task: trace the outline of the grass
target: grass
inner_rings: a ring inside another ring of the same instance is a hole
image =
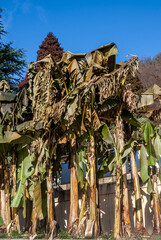
[[[58,233],[58,237],[56,238],[65,239],[71,239],[71,235],[67,232],[63,230],[59,230]]]
[[[0,232],[0,239],[7,239],[5,238],[12,239],[28,238],[27,237],[25,233],[12,232],[9,237],[7,234],[3,232]],[[77,238],[75,237],[73,238],[72,235],[67,232],[63,230],[59,230],[56,239],[82,239],[81,237]],[[134,239],[140,240],[144,240],[142,239],[149,240],[161,240],[161,234],[159,235],[153,235],[149,238],[142,237],[139,235],[137,236],[139,237]],[[109,233],[102,234],[99,238],[101,239],[110,240],[114,240],[113,232],[109,232]],[[36,239],[40,239],[45,238],[45,232],[43,231],[39,231],[41,232],[37,232],[37,236]],[[125,240],[130,240],[129,236],[122,239]],[[92,237],[91,239],[93,239]]]

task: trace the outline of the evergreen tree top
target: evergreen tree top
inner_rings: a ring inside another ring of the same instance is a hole
[[[53,55],[52,56],[55,60],[56,61],[60,61],[62,57],[63,53],[63,49],[64,48],[60,47],[60,43],[59,43],[57,38],[54,36],[52,32],[49,32],[47,35],[47,36],[39,47],[39,50],[37,52],[37,61],[38,61],[42,59],[49,54]]]

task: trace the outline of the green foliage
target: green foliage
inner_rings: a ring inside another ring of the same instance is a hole
[[[12,89],[16,89],[17,88],[17,84],[20,80],[24,71],[23,71],[26,66],[26,61],[24,60],[25,54],[23,49],[17,49],[12,46],[13,42],[5,43],[2,42],[2,40],[0,40],[0,81],[2,80],[6,80],[11,86]],[[0,39],[2,35],[6,34],[6,32],[4,29],[2,21],[2,17],[1,13],[3,12],[2,8],[0,8]]]
[[[24,67],[26,67],[26,63],[24,59],[25,56],[24,51],[23,49],[17,49],[12,47],[12,42],[6,44],[2,43],[0,45],[0,81],[3,80],[5,80],[10,84],[12,88],[16,88],[18,86],[15,84],[19,83],[22,77]]]
[[[114,145],[114,141],[109,129],[107,125],[105,124],[104,123],[102,130],[101,135],[102,133],[102,138],[105,143],[108,144]]]
[[[3,226],[4,224],[3,218],[0,216],[0,226]]]
[[[62,239],[71,239],[71,235],[67,232],[63,230],[59,230],[58,235],[59,238]]]
[[[143,137],[144,139],[147,144],[147,150],[148,154],[151,154],[151,139],[154,135],[154,128],[150,122],[147,122],[143,127]]]
[[[27,149],[26,148],[19,151],[18,158],[19,156],[19,161],[21,162],[19,166],[20,170],[19,172],[17,181],[19,182],[19,186],[16,194],[11,204],[11,207],[18,207],[20,203],[21,199],[23,196],[23,189],[26,179],[30,177],[33,173],[34,171],[32,163],[33,159],[33,155],[30,156],[28,153]]]
[[[161,151],[161,140],[158,133],[157,135],[156,133],[156,136],[154,140],[154,144],[153,144],[155,152],[157,159],[160,159]]]
[[[121,151],[122,159],[126,158],[126,156],[128,156],[134,147],[134,146],[137,142],[135,139],[131,138],[124,146],[122,152]]]
[[[4,10],[5,9],[0,8],[0,40],[1,38],[1,37],[7,33],[4,29],[3,23],[1,19],[2,19],[2,14]]]
[[[152,194],[153,190],[153,186],[150,178],[148,179],[147,192],[150,194]]]
[[[145,149],[144,145],[141,146],[140,155],[140,175],[143,182],[144,184],[148,179],[149,178],[148,171],[148,163],[147,156],[146,147]]]

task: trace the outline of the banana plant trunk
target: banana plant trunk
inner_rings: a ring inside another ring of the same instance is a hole
[[[125,234],[126,232],[130,238],[131,232],[131,224],[130,215],[129,198],[128,190],[127,175],[126,166],[125,164],[122,168],[123,185],[123,220]]]
[[[1,215],[3,219],[5,226],[6,224],[6,202],[5,191],[4,187],[2,187],[1,192],[1,197],[0,195],[1,199]]]
[[[153,204],[154,220],[154,226],[153,233],[161,233],[161,229],[160,214],[160,206],[159,202],[158,189],[157,178],[155,166],[153,166],[153,188],[154,192],[153,197]]]
[[[94,132],[92,129],[90,132],[90,154],[89,158],[90,164],[90,220],[94,222],[94,236],[97,237],[98,235],[98,230],[97,213],[97,205],[96,200],[97,200],[96,177],[96,170],[95,153],[95,145]]]
[[[140,186],[138,173],[137,168],[134,152],[132,151],[130,155],[131,161],[131,166],[133,178],[134,189],[135,195],[135,207],[136,215],[135,226],[134,230],[138,232],[145,233],[147,233],[143,225],[143,217],[142,210],[141,195],[141,191]]]
[[[36,235],[37,221],[38,220],[37,213],[34,201],[33,202],[32,216],[32,234],[33,236]]]
[[[9,184],[9,176],[8,161],[6,157],[5,158],[5,162],[4,175],[4,179],[5,193],[6,207],[5,205],[6,209],[6,227],[10,225],[9,224],[11,223],[11,215],[10,200]],[[11,228],[7,228],[7,233],[9,233],[10,229]]]
[[[121,168],[121,166],[118,162],[117,166],[116,175],[116,179],[115,196],[115,216],[114,233],[114,239],[119,240],[121,240],[122,231],[121,226],[121,177],[122,173]]]
[[[119,240],[120,240],[122,236],[121,217],[121,201],[122,197],[121,184],[122,175],[121,156],[121,151],[123,147],[123,139],[122,134],[123,136],[122,124],[122,120],[120,116],[121,114],[121,109],[117,117],[116,118],[116,134],[115,138],[116,145],[115,149],[116,161],[116,178],[115,197],[115,214],[114,233],[114,239]]]
[[[131,224],[130,215],[129,198],[128,190],[127,175],[126,165],[125,163],[122,167],[122,179],[123,189],[122,187],[123,195],[122,203],[123,205],[123,219],[122,217],[123,225],[123,229],[122,229],[124,234],[128,234],[129,238],[131,234]],[[120,127],[119,131],[120,135],[120,141],[119,145],[120,151],[122,151],[124,146],[124,125],[121,117],[120,119]]]
[[[5,157],[1,156],[1,163],[0,167],[2,168],[0,168],[1,172],[0,170],[1,176],[1,196],[0,194],[1,202],[1,206],[0,204],[1,210],[1,214],[0,216],[2,216],[5,226],[6,226],[6,219],[7,221],[6,212],[6,202],[5,187],[5,178],[4,180],[5,172],[5,165],[4,158]]]
[[[52,166],[51,159],[48,160],[47,169],[47,180],[46,178],[47,184],[47,231],[49,234],[49,236],[52,232],[54,218],[53,197],[53,184],[52,179],[53,181],[52,174]]]
[[[85,232],[85,228],[84,224],[86,212],[86,207],[87,191],[88,183],[87,178],[89,173],[90,172],[86,170],[85,178],[84,187],[82,192],[81,207],[79,217],[79,228],[81,232],[81,234],[79,235],[84,236]]]
[[[16,158],[15,151],[13,151],[12,158],[12,176],[13,180],[12,178],[13,186],[13,199],[15,195],[16,195],[17,189],[16,173]],[[14,229],[15,231],[17,230],[20,234],[20,226],[19,221],[18,210],[16,208],[12,208],[12,219],[13,219],[15,224],[14,225]]]
[[[77,171],[76,151],[76,136],[75,134],[71,134],[70,136],[71,140],[70,142],[71,160],[70,177],[70,208],[68,226],[68,231],[71,232],[75,233],[77,231],[78,225],[79,216],[78,215],[78,183],[76,171]]]

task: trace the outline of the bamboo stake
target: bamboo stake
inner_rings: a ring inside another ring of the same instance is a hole
[[[71,161],[70,178],[70,207],[69,218],[68,227],[68,231],[75,233],[77,231],[78,225],[78,182],[76,172],[77,165],[76,158],[76,138],[75,134],[71,134],[70,136],[71,142],[70,140],[71,150]]]

